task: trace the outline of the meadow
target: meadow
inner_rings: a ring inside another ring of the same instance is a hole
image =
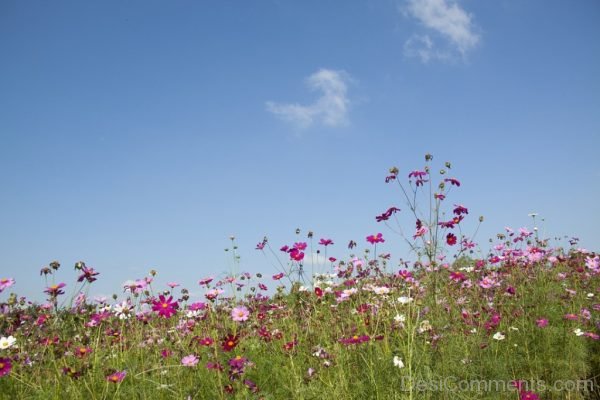
[[[154,287],[155,270],[117,290],[121,297],[92,299],[88,295],[101,270],[79,261],[74,267],[78,275],[77,282],[61,282],[62,265],[55,260],[40,270],[47,302],[31,302],[17,295],[19,284],[9,276],[0,276],[0,399],[482,399],[600,399],[600,255],[577,246],[577,238],[549,241],[534,228],[505,228],[492,243],[479,244],[462,229],[469,217],[469,208],[452,200],[462,183],[453,176],[450,162],[433,174],[433,156],[426,155],[424,168],[402,173],[394,166],[384,180],[398,191],[399,204],[375,216],[382,232],[367,232],[363,239],[341,244],[347,255],[337,260],[331,246],[338,240],[299,230],[293,243],[275,245],[266,237],[255,246],[279,269],[276,274],[236,272],[217,277],[198,277],[198,282]],[[403,243],[410,248],[410,261],[377,251],[378,243]],[[201,300],[190,300],[191,291],[204,293]],[[66,298],[67,287],[77,288],[73,297]],[[236,244],[232,237],[230,252],[235,258]]]

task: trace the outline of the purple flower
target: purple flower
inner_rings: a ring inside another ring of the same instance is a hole
[[[4,376],[9,374],[12,368],[12,365],[10,359],[6,358],[0,358],[0,377]]]

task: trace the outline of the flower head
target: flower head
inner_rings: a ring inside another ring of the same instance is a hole
[[[15,281],[13,278],[1,278],[0,281],[0,292],[14,285]]]
[[[179,306],[177,302],[172,300],[174,299],[170,295],[167,299],[164,295],[160,295],[158,300],[154,300],[152,304],[153,304],[152,310],[158,313],[158,315],[165,318],[169,318],[176,313]]]
[[[373,244],[380,243],[386,242],[384,241],[382,233],[378,233],[366,237],[366,239],[369,243]]]
[[[124,370],[122,371],[118,371],[111,374],[106,377],[106,380],[113,383],[119,383],[123,381],[127,374],[128,373]]]
[[[238,322],[242,322],[247,320],[250,314],[250,312],[247,307],[243,306],[239,306],[232,309],[231,314],[232,320]]]
[[[199,361],[198,356],[197,358],[194,354],[183,357],[181,360],[181,364],[184,366],[189,367],[193,367],[197,365]]]
[[[11,347],[16,343],[16,339],[12,336],[7,336],[9,337],[4,337],[0,338],[0,349],[3,350],[7,349]]]
[[[12,366],[11,360],[7,358],[0,358],[0,377],[4,376],[10,373]]]
[[[239,336],[230,334],[229,334],[223,339],[222,344],[222,349],[227,352],[230,351],[236,347],[239,342]]]
[[[400,357],[396,356],[394,356],[393,359],[393,365],[401,369],[402,367],[403,369],[404,365],[403,361]]]

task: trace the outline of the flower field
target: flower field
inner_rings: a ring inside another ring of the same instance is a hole
[[[77,282],[61,282],[61,263],[54,261],[40,271],[46,302],[39,304],[18,296],[19,285],[4,270],[0,279],[0,399],[534,399],[600,399],[600,255],[578,247],[576,238],[552,245],[534,229],[506,227],[486,250],[462,229],[469,217],[469,208],[449,200],[462,183],[451,175],[451,164],[446,162],[438,175],[431,172],[433,157],[427,154],[425,168],[402,174],[392,167],[384,182],[397,188],[400,202],[375,217],[381,232],[365,232],[365,237],[342,244],[336,239],[298,231],[294,243],[275,245],[266,237],[255,246],[280,269],[274,274],[235,273],[218,277],[199,277],[197,282],[153,286],[156,270],[117,290],[122,294],[113,298],[90,298],[87,294],[102,271],[82,262],[76,263]],[[382,243],[402,243],[410,249],[411,260],[400,260],[392,254],[378,253],[377,246]],[[66,288],[78,287],[73,298],[66,298]],[[191,299],[191,292],[201,291],[203,298]],[[334,254],[333,248],[343,248],[345,254]]]

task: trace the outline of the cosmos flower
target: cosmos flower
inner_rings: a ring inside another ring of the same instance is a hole
[[[228,352],[235,348],[239,342],[239,336],[230,334],[229,334],[223,339],[222,344],[222,346],[221,346],[224,351]]]
[[[184,366],[189,367],[193,367],[197,365],[199,361],[198,356],[197,358],[194,354],[183,357],[181,360],[181,364]]]
[[[384,241],[382,233],[376,233],[378,234],[371,235],[366,237],[366,239],[369,243],[373,244],[386,242]]]
[[[165,318],[169,318],[176,313],[176,311],[179,307],[178,303],[172,299],[172,295],[167,298],[163,295],[159,295],[159,299],[152,302],[153,306],[152,305],[152,310],[158,313],[158,315]]]
[[[15,280],[12,278],[1,278],[0,281],[0,293],[6,289],[14,285],[15,284]]]
[[[541,328],[543,328],[547,326],[548,324],[548,320],[543,318],[541,319],[536,320],[536,325]]]
[[[63,290],[60,290],[67,285],[64,283],[58,283],[60,284],[56,284],[49,287],[44,290],[44,293],[46,293],[52,297],[56,297],[59,295],[65,294]]]
[[[128,373],[124,370],[122,371],[118,371],[111,374],[106,377],[106,380],[113,383],[119,383],[123,381],[127,374]]]
[[[15,345],[17,339],[12,336],[7,336],[9,337],[4,337],[0,338],[0,350],[4,350],[9,348]]]
[[[239,306],[232,309],[231,314],[232,320],[238,322],[242,322],[247,320],[250,314],[250,313],[247,307],[243,306]]]
[[[503,340],[505,339],[505,335],[500,332],[496,332],[493,336],[494,341],[495,340],[499,340],[497,341]]]
[[[401,368],[399,369],[404,368],[405,365],[404,364],[402,359],[398,356],[394,356],[393,359],[393,365],[396,367]]]
[[[6,358],[0,358],[0,377],[4,376],[9,374],[12,368],[12,364],[10,359]]]
[[[319,242],[319,245],[328,246],[328,245],[332,245],[334,244],[332,240],[331,239],[327,239],[321,238]]]

